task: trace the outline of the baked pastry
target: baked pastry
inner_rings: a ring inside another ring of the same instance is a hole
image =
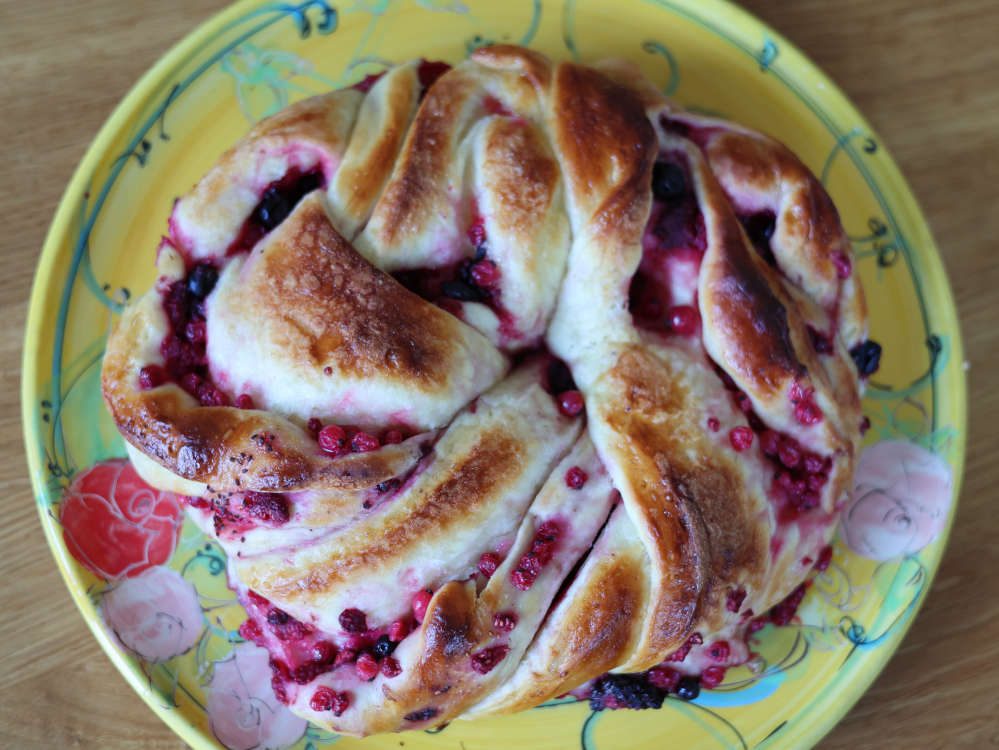
[[[360,734],[436,726],[456,718],[519,711],[569,691],[600,708],[656,706],[671,691],[689,699],[749,657],[748,635],[765,622],[790,620],[814,567],[828,565],[829,544],[863,430],[859,391],[880,350],[866,339],[866,311],[848,240],[823,187],[790,151],[765,135],[678,109],[627,63],[556,64],[527,49],[501,45],[481,49],[460,65],[408,62],[356,86],[297,103],[255,127],[175,207],[157,257],[157,285],[125,313],[109,340],[103,371],[104,396],[137,469],[151,484],[187,495],[191,514],[228,553],[230,581],[249,615],[240,634],[271,651],[276,695],[298,714],[341,733]]]

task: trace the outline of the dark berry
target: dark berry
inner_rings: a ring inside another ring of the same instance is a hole
[[[548,385],[547,390],[551,393],[559,393],[570,391],[577,390],[571,372],[566,364],[561,360],[557,359],[553,359],[550,363],[547,369],[547,381]]]
[[[452,280],[445,282],[442,286],[442,292],[446,298],[462,301],[480,301],[482,297],[480,292],[474,287],[459,280]]]
[[[187,277],[186,288],[190,295],[198,299],[203,299],[209,295],[216,285],[218,278],[218,270],[212,265],[208,263],[200,263],[194,267]]]
[[[863,378],[871,375],[878,370],[879,366],[882,349],[881,345],[872,340],[868,339],[849,350],[859,373]]]
[[[688,676],[680,679],[676,688],[676,694],[681,700],[691,701],[697,698],[700,692],[700,683],[698,678]]]
[[[434,82],[451,68],[450,64],[442,61],[436,61],[422,60],[418,67],[418,77],[421,85],[425,90],[432,86]]]
[[[605,709],[645,709],[661,707],[667,693],[640,676],[607,674],[597,680],[593,687],[590,697],[591,710],[597,711]]]
[[[683,168],[676,164],[667,162],[656,162],[653,168],[652,183],[652,191],[656,199],[662,201],[679,199],[686,191],[686,178]]]
[[[376,641],[372,650],[376,657],[382,658],[388,656],[395,650],[396,644],[391,640],[389,636],[382,634]]]

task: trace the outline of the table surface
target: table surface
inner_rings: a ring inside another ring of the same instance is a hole
[[[795,42],[840,84],[873,124],[898,161],[926,213],[939,244],[959,307],[969,364],[971,418],[965,484],[950,545],[925,606],[894,659],[851,713],[820,745],[824,748],[981,748],[999,743],[999,534],[999,465],[987,456],[999,443],[999,247],[999,43],[999,3],[994,0],[839,0],[748,0],[744,4]],[[70,600],[45,544],[37,519],[23,456],[19,403],[21,341],[31,280],[45,231],[64,187],[94,134],[129,87],[168,47],[225,4],[219,0],[136,3],[129,0],[88,0],[84,14],[77,3],[0,1],[0,213],[6,226],[0,246],[9,265],[0,278],[0,486],[7,497],[4,523],[0,525],[0,568],[4,573],[0,613],[0,746],[14,748],[180,748],[184,745],[139,700],[98,647]]]

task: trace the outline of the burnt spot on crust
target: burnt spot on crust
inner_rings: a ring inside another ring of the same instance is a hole
[[[798,359],[793,347],[786,305],[773,291],[779,280],[768,278],[769,269],[750,250],[738,221],[732,213],[726,211],[716,226],[718,235],[714,240],[717,246],[717,262],[711,267],[707,293],[702,300],[702,309],[723,340],[739,344],[726,346],[726,364],[754,384],[758,392],[776,395],[790,379],[797,379],[805,374],[805,368]]]
[[[444,312],[405,289],[392,278],[367,262],[332,226],[318,198],[309,200],[286,222],[259,258],[251,260],[243,272],[249,276],[240,292],[248,305],[262,309],[273,322],[276,343],[283,345],[292,361],[306,361],[319,370],[326,367],[357,377],[396,377],[418,387],[436,388],[446,383],[450,373],[452,341],[457,323]]]

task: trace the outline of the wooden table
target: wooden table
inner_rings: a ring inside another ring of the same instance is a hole
[[[895,658],[865,697],[823,743],[823,748],[982,748],[999,744],[999,464],[990,453],[999,446],[999,45],[999,3],[994,0],[840,0],[752,0],[745,4],[799,45],[846,90],[892,150],[924,208],[941,247],[960,310],[970,369],[971,422],[966,481],[949,550],[924,608]],[[64,187],[95,132],[130,86],[168,47],[225,4],[220,0],[180,0],[155,5],[121,0],[89,0],[85,3],[0,1],[0,209],[4,266],[0,276],[0,479],[6,511],[0,529],[0,567],[4,576],[0,613],[0,746],[7,748],[178,748],[184,745],[136,697],[98,647],[71,602],[41,535],[23,457],[18,397],[21,342],[30,283],[45,231]]]

